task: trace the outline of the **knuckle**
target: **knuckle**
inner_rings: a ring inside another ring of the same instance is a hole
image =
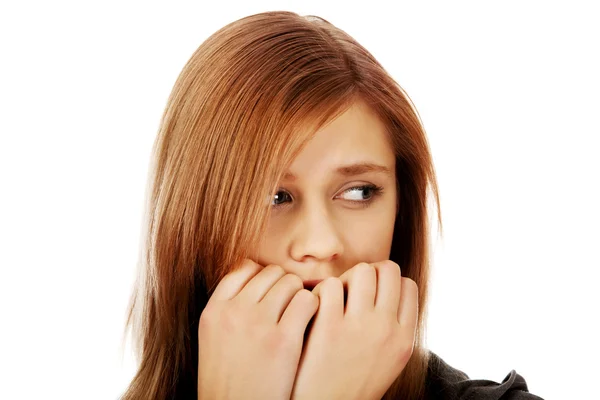
[[[226,307],[215,307],[208,304],[201,314],[199,321],[199,332],[204,332],[214,330],[222,331],[227,333],[231,333],[236,331],[241,321],[237,316],[236,306],[234,305]]]
[[[233,313],[223,313],[219,319],[219,325],[221,329],[225,332],[230,333],[235,332],[237,327],[240,321],[231,314]]]
[[[264,313],[258,308],[254,308],[243,310],[239,308],[231,308],[228,312],[224,313],[221,319],[221,328],[226,332],[240,334],[260,341],[264,337],[270,326],[264,317]]]
[[[302,279],[298,276],[294,274],[290,273],[287,273],[281,280],[285,279],[285,283],[290,286],[299,290],[303,289],[304,285]]]
[[[207,305],[202,312],[200,316],[199,323],[199,331],[203,331],[205,330],[214,324],[214,320],[215,316],[214,306],[207,304]]]
[[[343,288],[343,284],[341,280],[339,278],[335,277],[328,277],[321,282],[322,288],[322,290],[333,290],[341,288]]]
[[[261,266],[252,260],[247,258],[244,258],[239,265],[239,269],[248,269],[252,270],[257,269]]]
[[[379,348],[396,349],[398,346],[399,337],[398,330],[395,325],[393,319],[386,316],[382,317],[378,317],[369,324],[372,328],[372,333],[370,336],[373,344]],[[363,330],[364,323],[361,321],[355,321],[358,325],[357,329]]]
[[[248,313],[241,313],[239,306],[234,305],[222,311],[219,317],[219,324],[220,328],[226,332],[231,333],[236,331],[239,329],[240,325],[244,325],[246,321],[249,317]]]
[[[413,279],[405,277],[402,277],[402,284],[407,286],[407,288],[411,288],[414,290],[418,293],[418,286],[416,282]]]
[[[400,269],[399,265],[390,260],[386,260],[386,261],[380,264],[379,267],[382,270],[395,272],[396,271],[400,271]]]
[[[289,330],[277,329],[271,329],[268,333],[264,335],[265,345],[269,356],[276,357],[289,350],[296,345],[297,341],[298,333]]]
[[[393,261],[389,260],[385,260],[381,265],[381,269],[382,267],[383,269],[395,272],[396,271],[401,274],[401,269],[399,265]]]
[[[258,264],[254,262],[254,261],[248,258],[244,258],[241,263],[241,266],[254,266]]]
[[[273,264],[268,264],[265,268],[265,270],[282,275],[284,275],[285,274],[285,270],[279,265]]]
[[[374,270],[374,269],[373,265],[365,262],[361,262],[357,264],[356,264],[354,268],[355,268],[357,272],[368,272]]]
[[[390,319],[383,324],[381,331],[381,337],[386,347],[390,346],[390,348],[398,342],[399,334],[398,336],[397,322]]]
[[[276,332],[278,340],[288,343],[291,342],[297,337],[298,333],[296,329],[288,327],[284,328],[279,326]]]
[[[280,337],[276,338],[282,342],[280,343],[290,343],[297,334],[296,330],[290,326],[282,327],[278,326],[278,330]]]
[[[375,267],[371,264],[364,262],[360,262],[353,267],[349,272],[347,277],[347,281],[360,280],[362,276],[365,276],[371,274],[375,274]]]
[[[233,267],[227,272],[219,284],[220,285],[228,285],[232,277],[236,275],[241,271],[251,271],[254,275],[260,271],[261,267],[260,265],[249,259],[243,259],[241,262],[235,263]]]
[[[314,303],[318,303],[318,298],[315,294],[308,290],[303,288],[301,288],[294,296],[294,297],[298,297],[298,301],[299,301],[308,305],[310,305]]]

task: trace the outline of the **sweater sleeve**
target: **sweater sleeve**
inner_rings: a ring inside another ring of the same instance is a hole
[[[504,379],[500,384],[490,380],[465,380],[457,382],[456,389],[457,399],[472,400],[542,400],[542,398],[533,394],[529,393],[525,379],[513,369]]]
[[[501,383],[489,380],[481,379],[470,379],[466,373],[450,366],[435,353],[431,352],[425,399],[430,400],[542,400],[542,398],[533,394],[529,393],[525,379],[513,369],[508,374]]]

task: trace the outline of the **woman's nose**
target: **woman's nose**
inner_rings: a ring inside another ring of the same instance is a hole
[[[343,251],[343,247],[338,226],[334,218],[325,206],[310,206],[306,205],[298,214],[295,223],[295,227],[290,246],[290,256],[295,260],[299,262],[307,261],[307,259],[313,258],[318,261],[330,261],[340,256]]]

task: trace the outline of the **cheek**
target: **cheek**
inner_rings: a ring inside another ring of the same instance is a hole
[[[258,251],[256,259],[257,262],[262,265],[267,265],[271,263],[276,263],[272,260],[282,260],[285,252],[286,244],[288,237],[287,233],[283,230],[279,229],[275,226],[269,225],[264,236],[262,237],[258,247]]]
[[[394,222],[393,218],[379,222],[369,221],[369,223],[362,223],[354,228],[350,228],[347,232],[346,238],[349,246],[348,250],[353,253],[353,258],[370,262],[380,261],[389,258],[393,236]]]

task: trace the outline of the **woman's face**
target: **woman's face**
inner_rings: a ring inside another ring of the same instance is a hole
[[[353,107],[317,133],[292,163],[285,177],[279,183],[277,191],[270,200],[271,206],[266,234],[261,240],[257,262],[263,265],[276,264],[306,281],[338,276],[360,262],[374,262],[388,259],[391,249],[397,202],[395,167],[395,156],[382,122],[364,103],[356,103]]]

